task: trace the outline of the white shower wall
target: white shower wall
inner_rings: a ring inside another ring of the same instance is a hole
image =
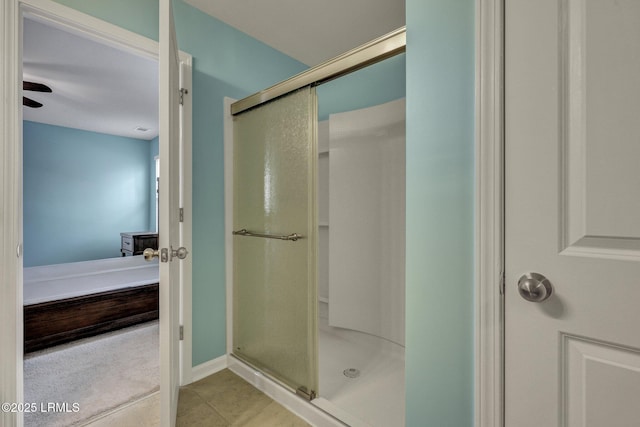
[[[328,122],[321,123],[319,130],[319,210],[319,296],[321,301],[328,301],[330,326],[352,329],[381,337],[404,346],[405,292],[404,254],[405,246],[405,101],[402,99],[366,109],[331,115]]]

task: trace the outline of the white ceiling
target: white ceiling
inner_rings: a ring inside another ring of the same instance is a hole
[[[405,25],[405,0],[399,0],[221,0],[183,0],[187,3],[288,55],[310,66],[316,65]]]
[[[23,107],[23,116],[25,120],[148,140],[158,136],[158,75],[157,62],[82,37],[38,21],[24,19],[23,72],[24,80],[47,84],[53,89],[53,93],[41,93],[25,91],[24,95],[45,105],[37,109]],[[183,0],[201,10],[311,67],[404,25],[405,19],[405,0]],[[150,129],[144,132],[137,131],[138,127]]]
[[[46,84],[52,89],[52,93],[24,91],[25,96],[43,104],[42,108],[23,107],[23,116],[26,120],[103,133],[149,140],[158,135],[158,66],[156,61],[145,58],[93,41],[34,20],[25,19],[23,41],[23,80]],[[148,128],[146,132],[136,131],[137,127]]]

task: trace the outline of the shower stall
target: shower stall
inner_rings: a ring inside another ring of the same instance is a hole
[[[341,422],[353,426],[404,425],[404,352],[405,176],[404,29],[399,30],[277,85],[231,105],[233,144],[225,153],[232,170],[227,188],[227,203],[232,202],[231,217],[227,219],[230,275],[231,336],[227,340],[232,359],[254,370],[256,375],[281,387]]]
[[[358,421],[374,426],[404,425],[404,408],[405,232],[405,102],[402,98],[370,107],[333,114],[319,124],[318,198],[319,206],[318,263],[319,397],[313,403],[332,413],[342,413],[341,419],[352,425],[358,425]],[[325,93],[318,88],[319,103]]]

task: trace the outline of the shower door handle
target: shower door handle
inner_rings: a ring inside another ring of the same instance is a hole
[[[257,233],[251,232],[245,229],[240,229],[242,230],[233,231],[232,234],[235,235],[250,237],[257,237],[273,239],[293,241],[297,241],[299,239],[303,238],[303,236],[296,233],[294,233],[287,235],[273,235]]]

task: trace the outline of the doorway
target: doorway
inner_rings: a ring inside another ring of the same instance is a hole
[[[15,64],[18,71],[22,60],[21,44],[16,41],[21,39],[20,29],[23,17],[76,33],[84,37],[156,62],[158,58],[158,43],[54,2],[25,0],[13,2],[6,8],[7,16],[3,15],[3,22],[15,22],[15,26],[7,25],[7,35],[13,29],[16,49],[8,63]],[[6,325],[13,325],[13,332],[3,331],[3,367],[9,374],[3,377],[3,397],[9,401],[22,401],[23,391],[23,364],[22,292],[22,244],[15,249],[17,265],[7,265],[6,271],[14,277],[6,282],[16,285],[3,287],[2,291],[15,296],[3,300],[12,307],[2,310]],[[21,120],[23,107],[18,107],[14,115],[17,120],[8,122],[5,129],[16,137],[6,139],[12,141],[6,149],[16,155],[16,160],[5,176],[14,176],[3,188],[16,188],[14,203],[6,204],[7,217],[16,219],[7,230],[7,241],[13,241],[9,236],[14,236],[22,243],[22,184],[22,143]],[[184,221],[181,225],[183,246],[191,247],[190,171],[191,163],[190,153],[191,97],[185,96],[182,111],[180,142],[182,151],[181,160],[181,172],[185,178],[181,180],[184,192],[183,197]],[[189,381],[191,365],[190,321],[191,317],[190,284],[191,262],[189,258],[182,265],[181,314],[183,327],[186,331],[185,340],[181,342],[181,373],[183,382]],[[183,87],[191,94],[191,56],[180,52]],[[21,73],[8,73],[6,81],[15,78],[17,86],[22,79]],[[117,243],[116,254],[120,257],[120,243]],[[148,222],[150,215],[148,211],[144,214]],[[9,417],[16,422],[16,415]]]
[[[93,418],[104,412],[156,392],[159,388],[158,305],[158,262],[147,263],[141,255],[141,244],[157,248],[157,237],[152,216],[154,156],[158,151],[158,60],[139,56],[27,16],[23,20],[23,72],[25,101],[23,111],[23,275],[25,352],[24,363],[25,402],[66,402],[77,405],[77,411],[64,412],[38,411],[25,413],[25,425],[72,423]]]

